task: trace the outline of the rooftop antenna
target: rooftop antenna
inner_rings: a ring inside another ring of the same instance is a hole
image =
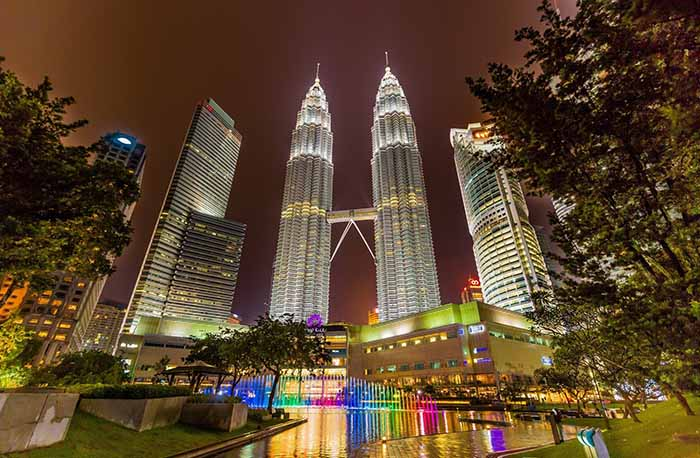
[[[386,62],[385,69],[388,70],[389,70],[389,64],[388,51],[385,51],[385,64]]]
[[[319,79],[319,75],[320,63],[317,62],[316,67],[316,74],[315,81],[317,82],[321,81]]]

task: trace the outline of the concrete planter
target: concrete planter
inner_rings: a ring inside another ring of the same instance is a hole
[[[64,440],[76,407],[79,398],[79,394],[65,393],[29,393],[12,392],[8,393],[0,393],[0,454],[21,451],[38,447],[45,447]]]
[[[205,428],[227,431],[232,431],[241,427],[247,423],[248,411],[247,405],[242,403],[235,404],[225,403],[188,403],[183,406],[180,422]]]
[[[176,423],[180,418],[182,409],[188,398],[187,396],[143,399],[81,399],[78,409],[93,415],[119,424],[125,427],[139,432]]]

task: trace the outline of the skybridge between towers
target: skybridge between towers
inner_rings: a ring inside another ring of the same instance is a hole
[[[354,227],[357,231],[369,252],[376,266],[376,258],[369,245],[356,223],[358,221],[375,221],[377,217],[377,210],[373,207],[366,208],[331,211],[327,213],[327,220],[329,224],[342,223],[347,223],[345,228],[331,256],[330,261],[332,262],[340,247],[351,227]]]

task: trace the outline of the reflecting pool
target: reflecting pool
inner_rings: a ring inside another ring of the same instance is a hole
[[[408,446],[422,449],[421,456],[440,456],[435,453],[423,453],[423,450],[446,450],[451,446],[458,448],[460,454],[451,456],[481,457],[490,452],[544,443],[551,440],[552,436],[547,423],[540,421],[525,422],[512,418],[510,414],[499,412],[461,412],[439,411],[428,412],[410,411],[347,410],[338,408],[308,408],[304,409],[287,409],[293,418],[309,418],[307,423],[261,441],[221,454],[219,458],[298,457],[311,457],[388,456],[387,447],[403,448],[404,457]],[[514,424],[510,427],[480,425],[459,421],[459,415],[482,419],[508,421]],[[429,444],[428,448],[418,440],[404,441],[393,441],[393,439],[434,435],[441,433],[459,433],[434,437],[440,440],[436,444]],[[575,428],[566,428],[564,434],[575,435]],[[380,444],[384,438],[388,440],[387,445]]]

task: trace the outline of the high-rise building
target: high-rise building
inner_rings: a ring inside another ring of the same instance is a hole
[[[562,222],[570,212],[574,209],[575,205],[574,203],[564,198],[558,199],[552,199],[553,204],[557,218]]]
[[[420,312],[440,305],[440,297],[421,156],[417,143],[415,127],[406,97],[400,83],[387,66],[379,86],[373,112],[372,141],[373,149],[371,162],[373,186],[373,199],[377,214],[375,222],[375,245],[377,264],[376,270],[379,316],[381,322]]]
[[[274,263],[270,315],[292,314],[298,319],[306,319],[313,315],[319,315],[326,323],[328,315],[331,225],[327,220],[327,214],[332,208],[332,182],[333,178],[331,117],[325,93],[317,76],[302,102],[292,134],[291,153],[288,161],[276,255]]]
[[[96,350],[106,352],[111,352],[117,342],[121,325],[125,315],[126,305],[107,302],[99,302],[95,308],[82,344],[82,349],[87,350]]]
[[[450,138],[454,151],[455,163],[478,270],[486,303],[519,312],[533,310],[532,294],[540,288],[550,288],[550,281],[544,259],[533,227],[529,221],[529,214],[523,191],[519,183],[503,168],[495,169],[482,155],[487,155],[496,147],[491,140],[491,130],[479,123],[471,123],[466,129],[452,129]]]
[[[98,152],[95,160],[118,163],[123,164],[130,171],[134,174],[134,179],[140,187],[142,181],[145,162],[145,146],[139,143],[135,137],[118,131],[106,134],[103,138],[103,142],[106,147],[103,151]],[[130,219],[133,213],[136,203],[136,201],[123,210],[127,219]]]
[[[214,328],[225,323],[229,315],[243,241],[244,225],[224,219],[242,138],[234,126],[234,121],[211,98],[196,106],[175,168],[166,197],[131,299],[123,328],[124,332],[139,334],[191,335],[204,327]]]

